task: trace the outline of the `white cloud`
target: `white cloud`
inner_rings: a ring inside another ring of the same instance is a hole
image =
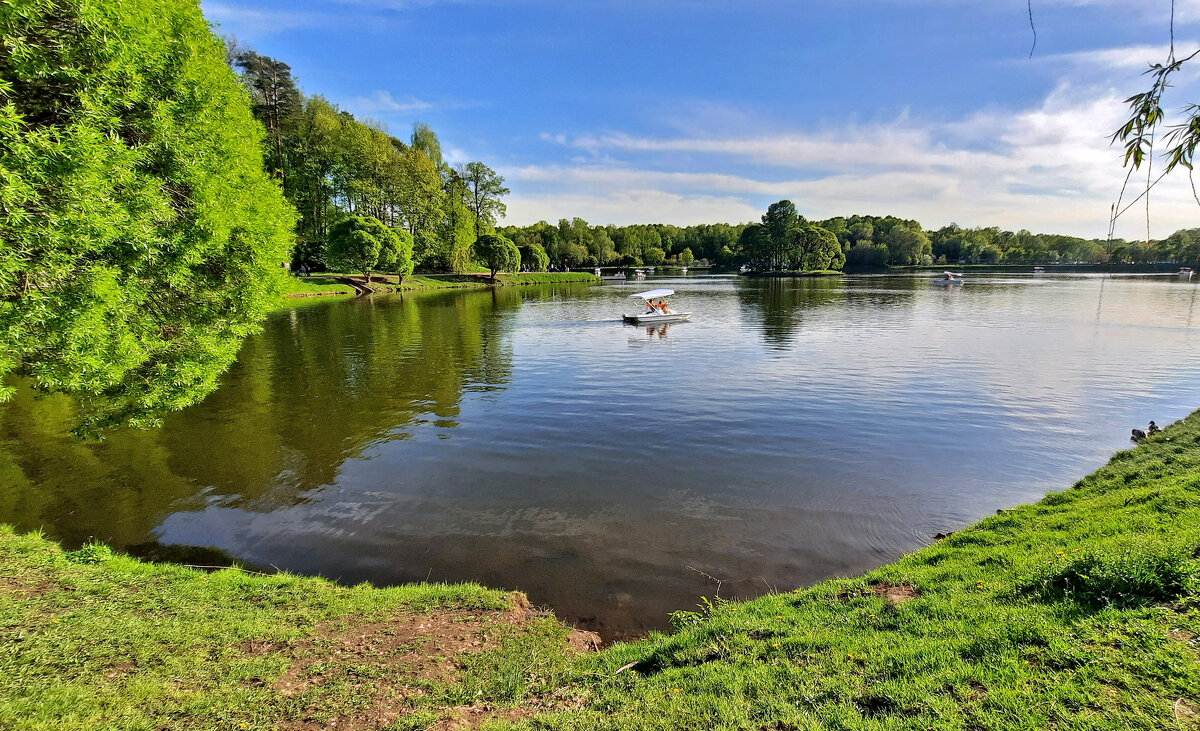
[[[756,219],[762,212],[738,196],[700,195],[688,195],[655,189],[621,189],[592,194],[585,191],[537,194],[514,193],[509,200],[506,221],[518,224],[531,223],[539,220],[556,221],[565,216],[577,216],[594,223],[624,224],[650,222],[684,225],[699,222],[733,221],[740,222]]]
[[[1119,151],[1108,139],[1123,119],[1125,93],[1091,81],[1097,68],[1132,68],[1133,59],[1153,57],[1154,47],[1140,46],[1074,54],[1061,83],[1036,107],[1015,110],[992,108],[952,120],[920,120],[904,115],[889,122],[829,129],[795,129],[771,134],[643,136],[617,132],[574,136],[544,133],[542,141],[585,156],[583,161],[505,169],[516,191],[509,220],[520,224],[541,218],[579,215],[599,223],[650,222],[669,214],[676,223],[753,220],[769,201],[790,197],[806,215],[816,218],[857,213],[892,214],[919,219],[929,227],[951,222],[1101,237],[1107,233],[1109,215],[1124,178]],[[1200,222],[1200,212],[1183,170],[1156,187],[1151,196],[1151,234],[1159,237]],[[1145,212],[1139,205],[1119,219],[1116,234],[1130,239],[1145,236]],[[1145,173],[1138,173],[1130,190],[1145,186]]]
[[[368,97],[358,97],[348,104],[357,114],[380,115],[399,113],[407,113],[431,109],[434,105],[429,102],[412,97],[397,100],[389,91],[380,90]]]

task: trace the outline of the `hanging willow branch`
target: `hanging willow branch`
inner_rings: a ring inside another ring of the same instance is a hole
[[[1147,241],[1150,237],[1149,224],[1149,193],[1165,177],[1180,166],[1187,168],[1190,180],[1193,171],[1196,150],[1200,142],[1200,104],[1188,104],[1179,112],[1179,122],[1172,122],[1164,110],[1164,98],[1171,87],[1171,77],[1200,54],[1200,48],[1181,59],[1175,56],[1174,27],[1175,1],[1171,0],[1170,49],[1165,62],[1151,64],[1145,73],[1151,80],[1150,89],[1125,99],[1130,111],[1129,117],[1110,137],[1111,144],[1120,143],[1124,148],[1123,165],[1128,171],[1116,203],[1112,208],[1109,225],[1109,240],[1113,237],[1116,220],[1136,202],[1145,198],[1147,207]],[[1121,206],[1133,172],[1144,164],[1148,166],[1145,190],[1127,206]],[[1166,163],[1157,178],[1151,177],[1156,139],[1167,148],[1159,154]]]

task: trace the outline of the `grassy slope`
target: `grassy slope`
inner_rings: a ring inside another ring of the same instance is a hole
[[[405,278],[403,285],[403,290],[473,287],[481,288],[493,286],[493,282],[486,276],[467,274],[458,275],[447,274],[443,275],[412,275]],[[585,283],[600,282],[599,278],[592,274],[575,272],[551,273],[534,273],[498,274],[495,284],[502,286],[515,286],[539,284]],[[394,289],[394,280],[391,285]]]
[[[590,662],[607,680],[589,683],[595,695],[590,709],[547,718],[551,728],[881,728],[896,729],[1197,728],[1200,710],[1200,580],[1200,415],[1199,411],[1136,449],[1119,453],[1106,466],[1065,491],[989,519],[863,577],[826,582],[810,589],[717,607],[711,617],[679,633],[612,648]],[[920,596],[897,605],[876,594],[881,582],[912,585]],[[639,674],[610,675],[631,661]]]
[[[383,589],[367,586],[341,587],[321,579],[281,575],[264,577],[228,570],[210,573],[116,556],[103,546],[90,546],[69,554],[36,535],[19,536],[0,526],[0,729],[151,729],[276,728],[278,723],[310,718],[315,723],[353,714],[372,701],[369,687],[384,668],[369,655],[341,653],[343,628],[426,612],[452,617],[453,622],[496,619],[493,634],[504,638],[500,648],[473,655],[454,684],[421,677],[404,679],[416,692],[399,707],[425,725],[439,716],[433,710],[472,702],[483,677],[503,698],[531,693],[521,670],[544,659],[562,664],[565,630],[556,620],[536,618],[520,627],[506,626],[499,611],[509,608],[513,596],[474,585],[425,584]],[[290,696],[274,687],[302,648],[313,643],[326,660],[309,668],[322,682]]]
[[[353,288],[340,282],[336,282],[331,278],[317,275],[310,277],[302,277],[289,276],[286,280],[286,288],[283,294],[284,298],[337,294],[354,294]]]
[[[839,270],[782,270],[781,271],[759,272],[745,272],[743,276],[754,278],[798,278],[821,277],[839,276],[846,273]]]
[[[404,291],[463,288],[485,288],[495,285],[485,276],[470,274],[443,274],[439,275],[411,275],[406,277],[400,289]],[[285,299],[333,294],[353,294],[354,290],[350,286],[334,281],[333,277],[346,275],[316,275],[304,278],[288,277],[287,288],[283,295]],[[499,274],[495,283],[504,286],[543,284],[581,283],[593,283],[601,281],[590,273],[568,273],[533,273]],[[381,292],[388,292],[397,290],[395,275],[372,275],[372,288]]]
[[[516,632],[494,649],[458,658],[463,676],[406,702],[414,715],[391,728],[426,728],[456,703],[477,702],[550,710],[528,719],[501,715],[491,723],[555,729],[710,728],[1046,729],[1197,728],[1200,719],[1200,415],[1199,411],[1136,449],[1120,453],[1073,489],[994,517],[869,574],[743,603],[719,603],[705,615],[680,617],[681,630],[568,661],[561,653],[562,628],[549,619],[535,631]],[[270,689],[289,664],[287,652],[247,653],[246,641],[277,642],[319,634],[319,622],[335,617],[372,616],[438,606],[499,607],[505,596],[474,587],[339,588],[317,579],[195,572],[119,558],[92,565],[74,562],[41,538],[0,533],[0,728],[149,728],[268,727],[299,714],[298,701]],[[354,694],[319,686],[315,702],[335,709],[355,702]],[[884,583],[908,587],[916,598],[898,603],[882,596]],[[373,684],[397,683],[396,678],[374,671]],[[331,653],[330,666],[345,662]]]

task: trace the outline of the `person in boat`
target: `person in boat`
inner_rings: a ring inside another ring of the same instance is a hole
[[[643,314],[659,314],[656,306],[654,302],[648,299],[646,302],[647,311]]]
[[[659,299],[658,306],[662,314],[670,314],[668,308],[666,301]]]

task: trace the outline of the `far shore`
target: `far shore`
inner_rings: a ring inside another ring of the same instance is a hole
[[[602,280],[593,274],[580,272],[535,272],[529,273],[498,274],[494,281],[487,273],[471,274],[435,274],[407,275],[401,283],[395,274],[372,274],[369,281],[360,274],[319,273],[306,276],[292,277],[289,281],[290,290],[283,295],[284,300],[320,296],[352,296],[358,294],[401,292],[444,289],[483,289],[500,286],[527,286],[545,284],[597,284]]]

